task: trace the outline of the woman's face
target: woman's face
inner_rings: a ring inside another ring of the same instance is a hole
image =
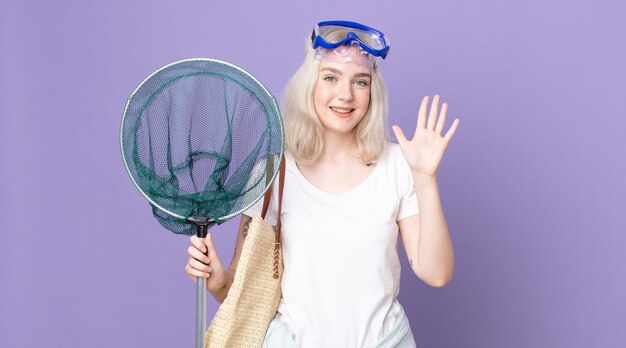
[[[351,133],[367,113],[369,107],[371,84],[371,69],[364,64],[357,48],[352,47],[347,54],[351,55],[348,60],[326,59],[321,60],[317,82],[314,91],[314,106],[318,117],[326,131],[341,133]]]

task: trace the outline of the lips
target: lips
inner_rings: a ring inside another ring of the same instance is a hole
[[[332,106],[330,107],[329,107],[333,113],[337,116],[341,118],[347,118],[350,116],[351,116],[355,109],[351,108],[334,107]]]

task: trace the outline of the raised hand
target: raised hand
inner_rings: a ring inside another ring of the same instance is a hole
[[[434,177],[441,161],[448,144],[455,132],[459,123],[459,119],[455,119],[447,132],[442,136],[446,118],[447,106],[446,102],[442,104],[440,114],[438,115],[439,96],[435,95],[427,117],[427,113],[429,97],[427,96],[423,98],[418,114],[416,130],[412,139],[408,141],[399,125],[395,125],[392,127],[405,158],[409,166],[414,174],[430,177]]]

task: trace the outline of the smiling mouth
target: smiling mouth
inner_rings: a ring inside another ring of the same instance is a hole
[[[330,109],[336,114],[340,117],[346,117],[350,115],[355,109],[351,108],[346,108],[332,107],[331,105]]]

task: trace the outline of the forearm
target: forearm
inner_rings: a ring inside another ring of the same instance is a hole
[[[227,296],[234,279],[234,274],[231,275],[229,271],[226,274],[226,281],[223,287],[222,287],[218,289],[207,289],[215,299],[217,302],[221,303],[224,301]]]
[[[424,176],[414,173],[413,176],[420,213],[420,224],[416,258],[412,266],[416,273],[430,284],[436,286],[442,286],[448,283],[452,276],[454,265],[454,252],[452,243],[442,206],[436,177],[432,176]]]
[[[244,214],[243,213],[238,230],[236,243],[232,259],[229,266],[222,274],[224,279],[222,283],[221,281],[217,284],[224,284],[214,289],[207,287],[207,289],[218,302],[222,303],[227,296],[234,279],[238,264],[243,248],[244,240],[247,235],[249,226],[252,218]]]

